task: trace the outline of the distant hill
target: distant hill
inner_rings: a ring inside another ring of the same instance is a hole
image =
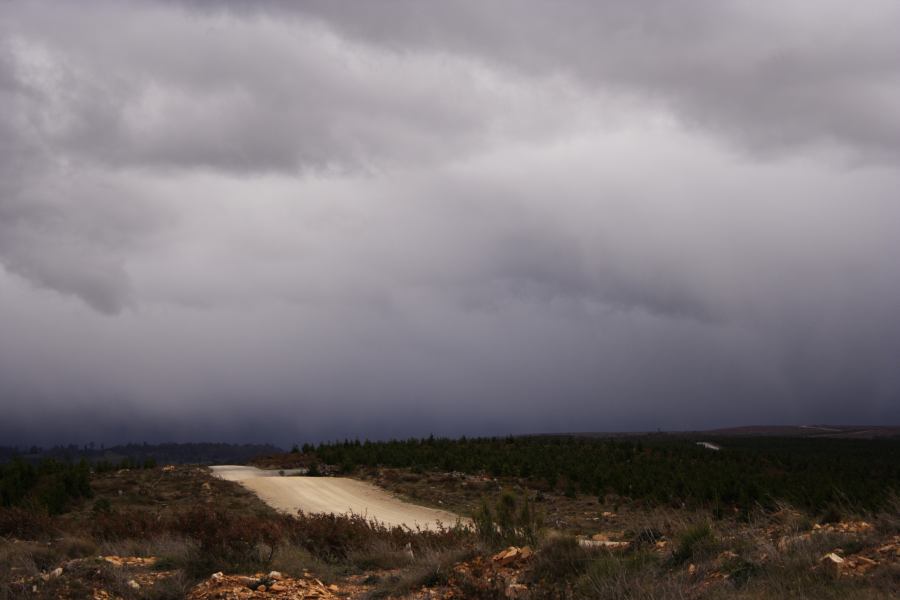
[[[790,437],[821,438],[872,439],[900,436],[900,426],[858,426],[822,425],[777,426],[756,425],[720,429],[698,432],[713,436],[769,436]]]
[[[735,427],[706,430],[684,431],[605,432],[580,432],[535,434],[526,437],[550,437],[567,436],[608,439],[658,438],[671,439],[706,437],[777,437],[810,438],[869,439],[900,437],[900,426],[894,425],[849,426],[845,425],[749,425]]]
[[[161,464],[217,464],[244,463],[259,455],[283,452],[281,448],[268,444],[199,443],[130,444],[113,446],[109,448],[73,445],[52,447],[47,449],[36,447],[21,449],[9,447],[0,447],[0,462],[7,461],[14,456],[20,456],[29,461],[35,461],[45,458],[50,458],[66,461],[76,461],[84,458],[91,462],[104,461],[117,463],[126,458],[138,461],[152,459]]]

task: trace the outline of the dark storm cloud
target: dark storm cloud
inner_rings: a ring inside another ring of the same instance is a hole
[[[900,48],[892,33],[899,13],[892,3],[850,17],[833,4],[651,3],[283,3],[93,2],[4,4],[0,12],[0,399],[4,406],[3,440],[226,437],[288,443],[297,438],[695,427],[754,422],[897,421],[900,384],[895,367],[900,350],[898,191]]]

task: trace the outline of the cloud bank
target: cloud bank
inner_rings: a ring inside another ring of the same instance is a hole
[[[900,265],[900,202],[900,45],[892,31],[900,12],[892,2],[879,3],[863,15],[847,15],[838,3],[787,2],[769,8],[742,2],[708,2],[680,8],[664,2],[458,3],[427,7],[411,0],[352,7],[332,2],[89,2],[9,2],[0,7],[0,397],[4,412],[0,436],[6,443],[140,439],[231,439],[281,442],[352,437],[711,427],[739,423],[900,422]]]

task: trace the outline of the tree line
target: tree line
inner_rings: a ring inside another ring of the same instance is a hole
[[[546,487],[572,494],[615,495],[656,504],[683,504],[747,508],[760,505],[772,508],[779,500],[816,510],[840,504],[869,509],[879,508],[894,491],[900,490],[900,439],[853,440],[763,437],[703,439],[723,447],[718,451],[698,446],[695,440],[652,435],[639,438],[605,439],[570,436],[541,436],[462,439],[431,438],[372,442],[348,441],[303,446],[303,453],[314,453],[319,460],[348,472],[359,467],[379,466],[489,474],[493,476],[523,478],[536,487]]]
[[[88,462],[84,460],[74,463],[45,459],[35,464],[16,457],[10,461],[0,465],[0,507],[23,506],[46,511],[50,514],[61,514],[77,499],[92,497],[89,478],[91,469]]]

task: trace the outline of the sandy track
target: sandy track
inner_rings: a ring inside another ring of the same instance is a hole
[[[275,509],[292,514],[299,510],[309,513],[329,513],[344,514],[350,512],[362,515],[388,525],[404,525],[410,527],[432,528],[439,522],[452,526],[459,517],[453,513],[412,504],[402,501],[384,490],[368,483],[348,478],[328,477],[279,476],[277,472],[260,470],[254,467],[222,465],[210,467],[214,474],[224,479],[238,482],[254,492],[263,500]]]

